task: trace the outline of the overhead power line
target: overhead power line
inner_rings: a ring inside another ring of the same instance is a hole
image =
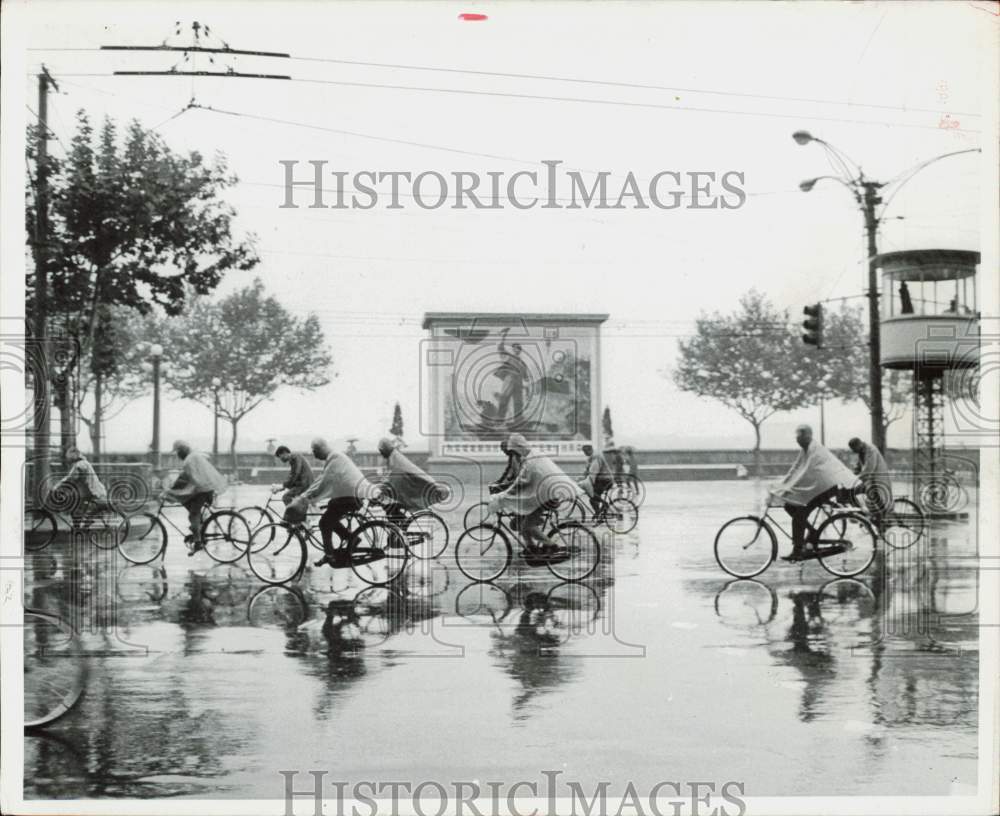
[[[870,126],[939,130],[938,123],[911,123],[899,121],[882,121],[807,113],[789,113],[635,101],[616,99],[604,99],[470,89],[433,87],[312,78],[290,77],[283,75],[252,75],[252,78],[281,80],[298,83],[422,93],[434,93],[546,102],[557,102],[691,113],[702,113],[769,118],[800,121],[804,120],[836,122]],[[180,71],[150,72],[70,72],[61,72],[61,76],[80,77],[131,76],[154,75],[173,76],[190,75]],[[221,78],[240,76],[238,72],[219,74],[196,73],[197,76],[217,76]],[[980,133],[976,128],[963,128],[964,133]]]
[[[282,57],[298,62],[345,65],[349,66],[498,78],[521,79],[536,81],[660,91],[672,93],[686,93],[771,101],[834,105],[851,108],[896,111],[910,113],[950,114],[954,116],[981,117],[977,112],[832,99],[820,97],[801,97],[707,88],[666,85],[617,80],[609,80],[544,74],[394,63],[307,56],[294,56],[283,53],[214,49],[213,52],[235,54]],[[104,47],[98,48],[73,47],[65,48],[31,48],[26,50],[51,52],[64,51],[84,52],[106,50],[138,50],[159,51],[170,50],[162,46]]]
[[[108,51],[141,51],[164,52],[189,52],[253,56],[283,58],[290,58],[288,53],[246,50],[227,48],[216,48],[193,46],[168,46],[164,45],[152,46],[104,45],[97,50]]]

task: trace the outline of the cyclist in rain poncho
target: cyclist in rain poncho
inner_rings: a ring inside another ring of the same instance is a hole
[[[793,552],[784,560],[799,560],[803,554],[809,515],[822,504],[834,500],[840,489],[853,489],[859,482],[858,478],[831,452],[813,438],[811,425],[799,425],[796,430],[796,441],[801,450],[791,468],[782,481],[770,489],[771,495],[782,501],[792,520]]]
[[[382,482],[387,488],[385,501],[387,518],[399,524],[405,517],[407,513],[426,509],[432,505],[443,501],[446,497],[446,491],[432,477],[408,459],[398,448],[392,439],[385,437],[378,442],[379,453],[385,458],[387,473]]]
[[[872,511],[876,514],[884,513],[893,504],[891,476],[885,459],[876,447],[854,436],[848,443],[848,447],[859,457],[855,471],[861,480],[857,492],[863,492]]]
[[[534,550],[534,555],[555,554],[556,547],[544,534],[541,528],[545,516],[566,499],[577,496],[581,491],[573,480],[548,457],[533,451],[523,435],[514,433],[508,438],[508,447],[521,457],[521,468],[513,485],[490,498],[490,512],[505,511],[517,516],[517,528],[522,534],[528,547]]]

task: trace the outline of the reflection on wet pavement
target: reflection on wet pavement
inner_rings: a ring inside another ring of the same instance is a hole
[[[25,741],[25,790],[28,797],[163,797],[280,798],[284,787],[278,769],[327,769],[341,779],[409,779],[537,778],[542,769],[560,768],[568,778],[648,785],[666,779],[744,780],[747,795],[830,794],[942,794],[974,788],[977,756],[978,580],[974,523],[938,523],[910,549],[889,551],[860,579],[833,579],[816,564],[775,564],[756,580],[730,581],[713,561],[712,541],[719,524],[753,505],[753,484],[656,483],[649,485],[638,528],[627,536],[607,537],[602,566],[589,581],[570,585],[517,561],[496,585],[469,584],[456,569],[450,551],[437,561],[413,561],[393,587],[366,587],[347,570],[312,569],[292,587],[264,587],[241,564],[215,565],[203,554],[190,559],[172,539],[163,563],[127,567],[114,551],[58,545],[28,558],[28,605],[62,613],[83,629],[90,670],[85,694],[72,713]],[[243,488],[236,504],[253,502],[261,488]],[[825,757],[802,774],[804,757]],[[462,521],[458,512],[447,519],[455,531]]]

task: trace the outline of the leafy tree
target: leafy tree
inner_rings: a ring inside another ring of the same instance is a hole
[[[230,452],[235,473],[237,433],[240,420],[283,387],[310,391],[328,384],[332,360],[316,315],[310,314],[302,320],[291,314],[272,296],[265,295],[263,283],[258,279],[250,286],[239,290],[217,302],[197,299],[187,315],[164,321],[162,342],[169,350],[171,364],[164,376],[165,383],[180,395],[214,410],[216,389],[212,379],[219,378],[219,415],[231,424]]]
[[[811,352],[826,374],[826,390],[829,397],[838,398],[844,403],[860,401],[871,411],[869,372],[868,326],[866,311],[860,306],[851,307],[844,303],[838,311],[828,310],[824,316],[824,348]],[[904,416],[913,398],[912,372],[887,369],[883,371],[883,433],[892,424]]]
[[[50,224],[44,257],[50,285],[48,295],[49,335],[72,339],[77,352],[62,360],[51,360],[49,369],[55,403],[63,419],[63,446],[75,442],[72,414],[81,397],[74,390],[76,369],[95,369],[95,364],[81,365],[81,354],[107,355],[109,340],[97,341],[101,308],[125,307],[146,315],[157,305],[171,315],[182,311],[188,291],[209,294],[229,270],[249,270],[258,263],[252,236],[240,242],[232,236],[234,211],[221,195],[237,181],[219,154],[208,164],[197,151],[183,155],[173,152],[160,137],[133,120],[121,138],[115,121],[106,118],[98,134],[83,110],[77,114],[77,129],[64,159],[49,155],[47,165],[50,195]],[[26,192],[27,237],[36,264],[39,258],[35,180],[37,176],[36,129],[28,133],[28,188]],[[36,275],[32,265],[27,272],[26,311],[30,319],[35,304]]]
[[[390,434],[398,439],[402,439],[404,430],[403,421],[400,403],[396,401],[394,408],[392,422],[390,430]]]
[[[760,292],[752,289],[741,298],[738,310],[730,314],[703,314],[697,319],[694,337],[679,342],[679,360],[673,375],[674,381],[682,390],[714,399],[735,411],[754,428],[754,450],[755,458],[760,449],[760,429],[764,422],[776,412],[793,410],[815,403],[824,393],[823,377],[786,313],[781,312]]]
[[[74,392],[74,411],[87,428],[95,456],[101,454],[105,423],[112,419],[134,399],[148,392],[151,387],[150,377],[144,369],[144,360],[138,344],[153,336],[156,322],[152,315],[145,316],[127,307],[110,307],[102,305],[98,314],[98,326],[94,341],[96,347],[93,351],[85,347],[81,356],[90,360],[90,365],[80,369],[78,387]]]
[[[609,444],[613,441],[614,435],[611,416],[610,408],[609,406],[605,406],[602,417],[602,428],[606,443]]]

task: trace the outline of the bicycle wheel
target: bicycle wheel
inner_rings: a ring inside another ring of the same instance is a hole
[[[730,628],[749,629],[764,626],[775,619],[778,609],[778,597],[774,590],[765,584],[752,579],[735,579],[726,583],[716,595],[714,605],[716,614],[722,624]]]
[[[36,552],[45,548],[54,540],[57,530],[57,523],[54,515],[46,509],[38,508],[30,511],[30,516],[24,536],[24,545],[26,550]]]
[[[490,523],[491,515],[489,511],[489,502],[485,501],[481,501],[471,506],[464,515],[463,519],[464,529],[469,529]]]
[[[455,601],[455,613],[463,618],[489,618],[491,627],[505,618],[511,609],[511,598],[505,590],[493,584],[476,582],[468,584],[457,594]]]
[[[47,725],[62,717],[74,707],[84,691],[88,669],[79,638],[68,624],[58,616],[33,610],[24,610],[24,728],[31,729]]]
[[[128,561],[134,564],[147,564],[164,554],[167,542],[167,530],[158,516],[151,513],[139,513],[124,518],[120,524],[116,536],[118,552]]]
[[[574,498],[572,502],[563,502],[555,509],[554,518],[555,521],[575,521],[581,523],[586,523],[589,509],[580,498]]]
[[[261,587],[249,602],[247,613],[248,622],[253,626],[267,628],[294,629],[308,618],[308,606],[298,589],[280,586]]]
[[[600,562],[600,546],[597,536],[588,528],[576,520],[560,521],[549,531],[548,538],[561,551],[565,551],[566,557],[547,561],[546,565],[552,574],[565,581],[577,581],[582,580],[592,574]]]
[[[409,555],[405,533],[395,525],[385,520],[373,520],[367,522],[351,535],[347,550],[351,568],[355,575],[364,582],[373,586],[382,586],[390,583],[400,576],[405,568]]]
[[[895,498],[891,509],[881,521],[881,537],[892,547],[898,549],[905,549],[912,545],[921,538],[924,533],[926,525],[926,519],[923,512],[916,503],[905,497]]]
[[[714,550],[716,561],[725,572],[737,578],[752,578],[764,572],[777,557],[777,541],[773,531],[763,518],[751,515],[733,518],[721,527],[716,536],[714,544]]]
[[[247,553],[250,541],[250,529],[245,519],[235,511],[227,510],[220,510],[212,513],[202,524],[201,534],[205,552],[214,560],[220,563],[234,563]]]
[[[123,515],[110,511],[90,519],[84,529],[90,534],[89,538],[98,549],[107,550],[115,549],[117,545],[117,532],[120,528]]]
[[[821,524],[816,535],[816,546],[822,566],[833,575],[840,577],[853,577],[865,571],[871,564],[875,557],[877,549],[877,537],[872,527],[864,517],[857,513],[841,513],[831,517]]]
[[[602,516],[602,521],[611,531],[617,534],[627,534],[634,529],[638,521],[638,508],[631,500],[624,498],[615,498],[605,507]]]
[[[236,512],[244,518],[251,533],[262,527],[276,523],[281,520],[274,515],[267,507],[256,505],[241,508]],[[263,540],[258,540],[259,545],[263,544]]]
[[[299,531],[295,528],[283,523],[275,523],[258,528],[252,533],[247,550],[248,563],[251,571],[259,580],[271,585],[281,585],[297,579],[306,567],[307,547]]]
[[[450,581],[449,570],[445,562],[434,559],[415,559],[408,562],[399,588],[406,596],[418,598],[429,598],[438,596],[448,588]]]
[[[447,548],[449,541],[449,530],[443,519],[433,511],[423,510],[415,513],[406,520],[404,530],[406,536],[407,546],[412,556],[421,559],[430,559],[439,557]]]
[[[495,580],[507,570],[512,558],[511,542],[501,528],[493,525],[483,524],[464,531],[456,543],[455,557],[458,568],[469,579],[476,582],[489,582]]]
[[[370,586],[360,591],[353,600],[354,623],[357,628],[357,639],[367,648],[377,646],[387,640],[392,631],[392,619],[394,615],[398,616],[403,608],[402,599],[392,590],[377,586]]]

